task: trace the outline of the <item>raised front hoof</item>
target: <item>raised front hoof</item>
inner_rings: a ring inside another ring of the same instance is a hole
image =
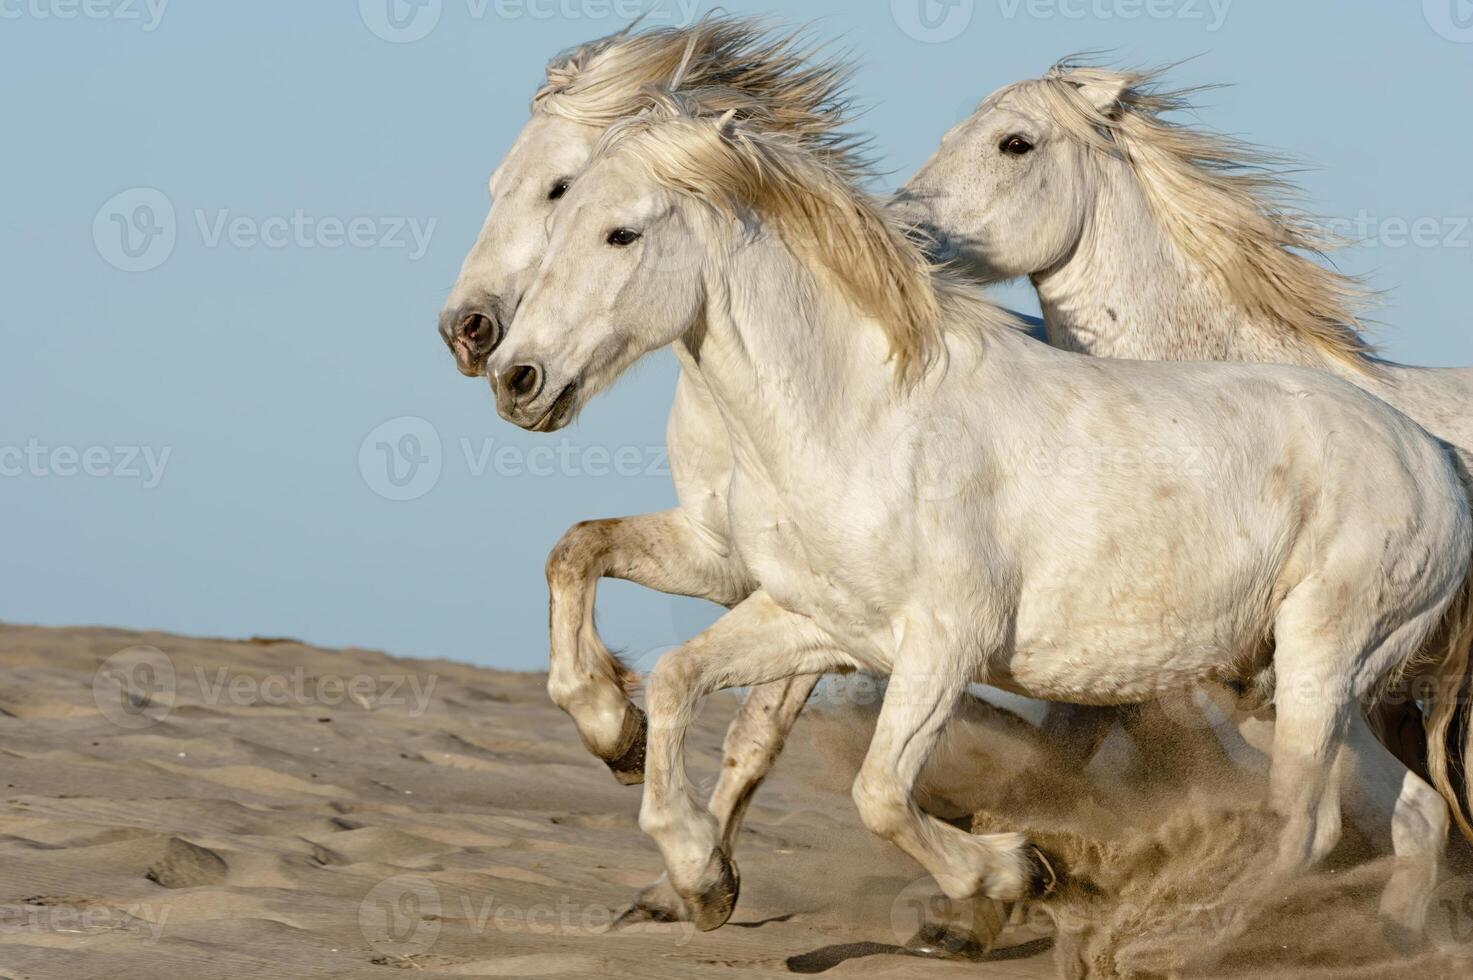
[[[687,900],[691,921],[700,931],[712,931],[724,925],[733,914],[740,888],[740,877],[736,864],[723,852],[718,850],[713,854],[702,880],[713,880],[712,884],[696,896]]]
[[[613,924],[615,930],[629,926],[646,923],[671,923],[688,921],[690,916],[685,904],[674,891],[665,877],[642,890],[633,903],[617,916]]]
[[[936,959],[972,962],[980,962],[990,950],[974,934],[954,923],[925,922],[911,939],[905,943],[904,950],[913,955]]]
[[[625,786],[642,784],[644,780],[648,720],[644,711],[635,705],[630,705],[625,721],[623,743],[625,747],[617,758],[604,760],[618,782]]]

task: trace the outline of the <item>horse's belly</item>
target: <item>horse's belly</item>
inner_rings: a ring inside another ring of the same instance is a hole
[[[995,665],[993,682],[1029,696],[1083,703],[1127,703],[1145,700],[1199,679],[1229,675],[1254,653],[1241,617],[1230,606],[1174,608],[1163,605],[1092,609],[1067,605],[1020,614],[1014,647]]]

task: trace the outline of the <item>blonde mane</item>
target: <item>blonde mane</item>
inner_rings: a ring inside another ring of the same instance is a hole
[[[829,159],[831,165],[853,176],[866,172],[865,139],[843,131],[852,108],[844,93],[854,68],[845,58],[828,56],[801,31],[775,32],[762,20],[710,13],[686,28],[658,28],[635,33],[631,28],[576,48],[555,58],[547,67],[547,80],[533,98],[532,109],[604,129],[651,106],[653,89],[677,88],[697,114],[716,116],[731,112],[763,129],[790,134]]]
[[[698,118],[672,97],[638,117],[622,122],[606,132],[594,157],[616,154],[637,160],[660,185],[710,207],[730,220],[752,211],[769,221],[788,246],[829,272],[859,310],[876,319],[886,334],[897,377],[902,383],[917,379],[941,353],[943,334],[963,326],[970,335],[983,336],[990,330],[1016,328],[1015,319],[970,287],[934,265],[877,199],[860,189],[848,175],[785,134],[750,130],[727,119]]]
[[[1252,316],[1263,318],[1305,341],[1324,354],[1364,370],[1372,369],[1374,348],[1361,334],[1361,317],[1371,295],[1361,281],[1328,268],[1299,253],[1320,255],[1338,244],[1317,231],[1314,220],[1293,203],[1299,192],[1281,175],[1281,162],[1236,139],[1179,125],[1160,118],[1166,113],[1187,110],[1195,90],[1167,92],[1154,87],[1162,71],[1128,73],[1063,61],[1042,79],[1024,82],[1003,91],[1033,100],[1075,139],[1096,150],[1123,158],[1130,164],[1152,210],[1178,248],[1212,277],[1228,298]],[[1102,109],[1090,93],[1119,93]]]

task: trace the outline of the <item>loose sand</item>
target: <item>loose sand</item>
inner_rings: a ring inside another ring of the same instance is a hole
[[[396,969],[432,976],[664,978],[761,976],[1046,978],[1056,976],[1048,924],[1021,915],[989,963],[941,963],[899,955],[934,891],[916,866],[861,828],[846,790],[864,740],[864,712],[831,704],[806,714],[751,811],[737,856],[744,880],[739,909],[729,926],[706,935],[675,924],[608,932],[611,916],[660,871],[657,852],[637,828],[638,790],[619,786],[580,746],[571,723],[546,700],[542,677],[272,640],[232,642],[106,630],[0,627],[0,978],[143,980],[394,977]],[[1267,976],[1273,961],[1290,977],[1473,976],[1446,958],[1391,961],[1363,898],[1316,883],[1314,909],[1344,906],[1335,916],[1302,919],[1316,930],[1308,960],[1259,928],[1241,956],[1198,975]],[[1188,936],[1190,950],[1203,946],[1201,894],[1147,886],[1174,868],[1171,848],[1144,846],[1124,828],[1162,819],[1131,804],[1125,777],[1058,782],[1068,815],[1047,825],[1121,838],[1133,870],[1110,872],[1122,895],[1194,903],[1194,916],[1151,920],[1151,936]],[[696,784],[710,787],[733,697],[713,698],[690,741]],[[1001,784],[1027,753],[1017,749],[1005,763],[960,746],[945,757],[973,783]],[[1104,926],[1100,949],[1138,949],[1140,925],[1109,899],[1085,913]],[[1191,881],[1217,891],[1189,828],[1172,830]],[[984,793],[955,791],[934,805],[978,808],[995,802]],[[1107,746],[1103,766],[1119,765],[1120,748]]]

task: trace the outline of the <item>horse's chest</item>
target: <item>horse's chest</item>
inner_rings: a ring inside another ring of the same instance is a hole
[[[786,608],[802,612],[824,621],[856,623],[867,619],[866,603],[846,581],[842,556],[837,555],[832,528],[814,516],[787,505],[781,495],[758,482],[737,480],[733,482],[729,511],[732,538],[745,564],[764,590]]]

